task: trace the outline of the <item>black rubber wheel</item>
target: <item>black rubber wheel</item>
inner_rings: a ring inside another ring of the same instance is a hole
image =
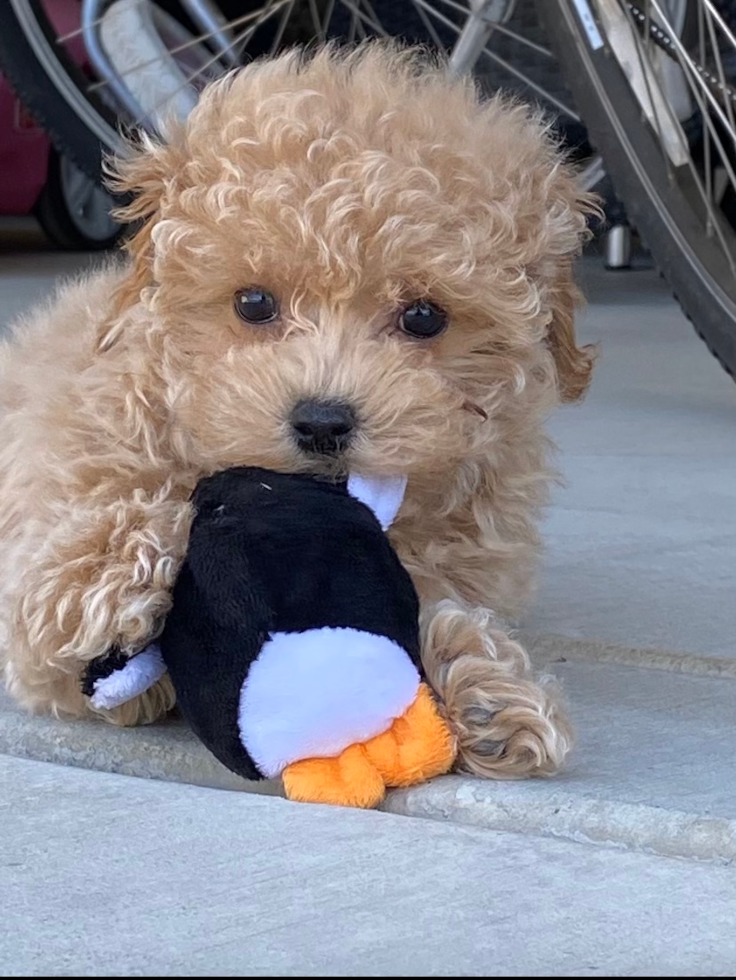
[[[90,82],[61,45],[56,44],[56,35],[40,0],[22,0],[20,18],[15,0],[0,0],[0,66],[23,104],[49,135],[58,151],[66,155],[93,180],[100,181],[103,151],[115,148],[118,119],[102,100],[86,90]],[[90,129],[73,105],[75,99],[82,99],[89,112],[99,119],[100,129],[109,128],[110,138],[104,141]],[[42,57],[52,60],[65,89],[66,95],[49,79]],[[21,22],[23,16],[35,20],[34,30],[35,46],[29,38],[29,26]]]
[[[641,110],[626,78],[607,46],[593,47],[572,0],[537,0],[538,12],[558,56],[581,116],[587,123],[591,140],[602,156],[617,193],[625,205],[630,222],[637,228],[681,307],[716,358],[731,375],[736,375],[736,280],[719,245],[707,235],[700,216],[690,202],[697,199],[694,188],[689,193],[685,176],[671,183],[657,137],[642,118]],[[724,220],[724,233],[732,237],[736,252],[736,233]]]
[[[121,235],[122,227],[110,217],[110,211],[114,204],[114,198],[56,151],[52,150],[50,155],[47,181],[34,209],[35,216],[52,243],[63,250],[82,251],[104,250],[113,246]]]

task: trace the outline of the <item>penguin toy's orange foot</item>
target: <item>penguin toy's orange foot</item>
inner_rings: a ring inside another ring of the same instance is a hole
[[[395,720],[389,729],[368,741],[351,745],[336,757],[299,760],[286,767],[282,775],[287,798],[291,800],[367,808],[374,807],[383,799],[387,787],[404,787],[416,784],[449,771],[455,759],[455,742],[447,724],[441,717],[428,687],[423,683],[419,688],[416,698],[404,714]]]
[[[376,807],[384,798],[386,785],[380,773],[368,756],[365,744],[357,743],[350,746],[336,757],[314,757],[298,761],[287,766],[282,774],[285,792],[288,799],[296,801],[366,808]]]
[[[396,719],[387,731],[365,743],[366,753],[377,769],[388,787],[407,787],[448,772],[454,763],[456,752],[455,740],[447,724],[440,715],[435,701],[427,685],[422,682],[415,699],[405,713]]]

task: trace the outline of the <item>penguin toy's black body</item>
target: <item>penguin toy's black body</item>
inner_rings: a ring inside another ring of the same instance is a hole
[[[412,583],[371,509],[348,494],[347,487],[249,467],[221,472],[199,484],[193,500],[196,511],[187,558],[176,583],[173,607],[160,642],[163,656],[175,687],[181,709],[197,734],[225,765],[246,777],[274,776],[298,757],[335,752],[361,737],[373,708],[384,711],[387,728],[396,707],[399,715],[415,697],[419,679],[418,599]],[[361,673],[375,668],[385,700],[357,718],[360,685],[372,680]],[[340,668],[362,633],[371,638],[357,663],[353,654],[348,675]]]
[[[419,647],[418,600],[414,586],[385,534],[402,501],[405,479],[369,480],[354,476],[344,485],[251,467],[236,467],[201,480],[193,496],[194,515],[188,551],[174,589],[173,604],[159,641],[104,678],[101,673],[88,690],[96,707],[111,707],[145,688],[168,669],[182,714],[200,739],[224,765],[247,779],[274,778],[306,760],[339,760],[351,749],[360,767],[382,737],[381,751],[385,756],[385,740],[411,708],[420,725],[408,725],[400,740],[423,738],[425,728],[434,747],[440,734],[442,763],[415,767],[418,779],[449,768],[451,740],[423,681]],[[304,787],[292,796],[342,802],[374,801],[375,792],[323,794]],[[308,778],[298,769],[302,787],[328,777],[310,770]],[[392,774],[401,769],[396,748]]]

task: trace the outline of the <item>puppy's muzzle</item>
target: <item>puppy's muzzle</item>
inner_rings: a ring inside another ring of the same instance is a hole
[[[294,407],[290,419],[294,438],[299,449],[306,454],[315,455],[338,455],[345,451],[350,443],[357,424],[356,414],[350,405],[342,402],[313,399],[304,399]]]

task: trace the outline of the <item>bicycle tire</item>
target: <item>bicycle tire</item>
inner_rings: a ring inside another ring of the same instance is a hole
[[[538,15],[546,28],[580,112],[587,125],[591,140],[599,151],[632,224],[636,227],[679,304],[714,356],[731,376],[736,376],[736,280],[722,251],[708,235],[681,186],[669,180],[656,136],[642,119],[641,110],[624,74],[605,43],[605,34],[598,24],[603,44],[595,49],[577,11],[581,7],[593,10],[584,0],[537,0]]]
[[[64,174],[65,160],[54,148],[50,153],[47,181],[34,208],[35,216],[49,240],[57,247],[69,251],[104,251],[114,246],[123,233],[123,226],[110,224],[103,237],[89,235],[88,231],[81,227],[79,220],[75,217],[65,190]],[[102,190],[97,187],[97,194],[103,194]]]
[[[49,56],[56,59],[60,71],[107,127],[112,135],[104,142],[92,132],[70,103],[71,94],[65,96],[50,80],[41,58],[29,39],[27,29],[20,20],[13,4],[7,0],[0,3],[0,66],[18,97],[37,122],[47,133],[58,151],[66,155],[90,178],[99,182],[101,178],[103,153],[120,145],[116,115],[98,98],[85,92],[88,81],[81,70],[63,48],[54,43],[56,35],[40,0],[24,0],[24,6],[35,19],[39,32],[37,43],[48,42]]]

